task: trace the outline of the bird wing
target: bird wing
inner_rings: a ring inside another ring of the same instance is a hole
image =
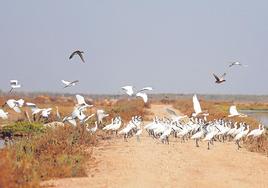
[[[72,59],[73,57],[77,52],[78,51],[74,51],[69,57],[69,59]]]
[[[86,104],[84,97],[80,95],[76,95],[76,98],[79,105]]]
[[[228,66],[231,67],[235,65],[235,62],[233,62]]]
[[[83,56],[81,52],[76,53],[78,54],[82,61],[83,62],[85,63]]]
[[[26,106],[27,106],[31,108],[37,108],[36,104],[32,103],[28,103],[27,101]]]
[[[195,113],[198,114],[202,112],[201,106],[199,101],[196,95],[194,95],[193,98],[193,104]]]
[[[68,122],[74,126],[78,125],[77,124],[75,119],[67,119]]]
[[[40,112],[42,110],[40,109],[35,105],[37,104],[32,103],[28,103],[27,101],[26,106],[30,108],[32,112],[32,114],[36,114]]]
[[[134,93],[133,86],[125,86],[121,88],[130,96],[132,96]]]
[[[216,81],[220,81],[219,77],[215,74],[213,72],[213,75],[216,80]]]
[[[70,84],[78,83],[80,81],[78,80],[74,80],[76,81],[72,81]]]
[[[21,107],[23,106],[24,102],[24,100],[23,99],[19,99],[17,102],[18,106]]]
[[[230,115],[234,116],[238,116],[239,114],[237,110],[236,106],[233,105],[232,107],[231,105],[229,111]]]
[[[138,92],[136,95],[137,97],[141,97],[143,99],[144,103],[147,103],[148,102],[148,98],[147,94],[142,92]]]
[[[91,114],[91,115],[84,119],[83,122],[85,123],[91,118],[94,116],[95,116],[95,114]]]
[[[21,113],[21,111],[19,107],[15,106],[13,109],[15,112],[20,113]]]
[[[139,91],[139,92],[148,91],[152,91],[154,89],[151,87],[145,87],[140,90]]]
[[[66,85],[70,85],[72,83],[70,82],[65,80],[61,80],[62,83]]]
[[[223,80],[226,75],[226,73],[225,73],[221,76],[221,80],[222,78]]]

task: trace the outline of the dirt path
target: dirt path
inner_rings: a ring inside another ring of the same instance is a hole
[[[93,168],[88,172],[89,177],[64,179],[48,182],[54,184],[57,188],[64,187],[74,188],[87,187],[124,187],[122,188],[157,187],[187,187],[191,188],[210,187],[223,188],[221,187],[260,188],[268,187],[268,157],[259,154],[249,152],[244,149],[238,151],[233,143],[215,143],[215,145],[211,150],[207,150],[205,142],[201,143],[201,148],[196,148],[193,141],[182,143],[177,140],[173,139],[169,145],[164,145],[149,137],[144,133],[139,144],[134,137],[125,143],[122,138],[116,138],[102,143],[94,149],[94,156],[98,162],[97,167]],[[160,116],[166,115],[165,108],[168,106],[158,105],[152,105],[152,112]]]

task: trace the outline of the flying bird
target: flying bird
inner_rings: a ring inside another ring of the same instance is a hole
[[[147,103],[148,101],[148,95],[146,93],[142,92],[138,92],[136,95],[136,97],[141,97],[143,99],[144,103]]]
[[[6,104],[7,105],[16,112],[18,113],[22,113],[21,112],[20,108],[23,106],[24,102],[24,100],[22,99],[17,100],[11,99],[9,99],[3,106],[3,108]]]
[[[237,110],[236,106],[232,105],[234,106],[230,106],[229,113],[231,114],[227,116],[229,117],[233,117],[237,116],[242,117],[247,117],[247,115],[239,113]]]
[[[64,85],[65,85],[64,88],[75,86],[76,84],[76,83],[80,82],[78,80],[72,81],[61,80]]]
[[[41,109],[36,106],[36,104],[27,102],[26,105],[26,106],[30,108],[32,112],[32,116],[33,115],[37,114],[42,111],[42,109]]]
[[[193,102],[194,110],[195,112],[191,115],[195,117],[199,114],[203,112],[202,111],[200,103],[196,95],[193,96]]]
[[[94,105],[91,105],[87,104],[84,97],[80,95],[76,95],[77,103],[78,110],[83,111],[88,107],[89,107],[89,108],[93,106]]]
[[[78,55],[84,64],[85,62],[83,57],[83,53],[85,52],[78,50],[76,51],[75,51],[70,55],[69,59],[72,59],[74,55]]]
[[[11,91],[10,89],[9,93],[12,92],[13,89],[21,88],[21,86],[18,81],[19,80],[10,80]]]
[[[229,65],[229,69],[230,68],[234,66],[237,66],[248,67],[248,65],[243,65],[242,63],[238,62],[233,62]]]
[[[122,88],[122,89],[127,95],[132,96],[133,96],[134,92],[134,87],[132,86],[125,86],[123,87]]]
[[[226,81],[224,77],[226,76],[226,73],[225,73],[220,77],[219,77],[215,74],[213,74],[214,78],[216,79],[215,83],[220,84]]]
[[[121,88],[127,95],[131,96],[136,95],[136,96],[137,97],[141,97],[143,99],[144,103],[147,103],[148,101],[148,95],[144,92],[147,91],[151,91],[154,89],[151,87],[145,87],[137,91],[137,92],[135,95],[134,87],[132,86],[125,86]]]

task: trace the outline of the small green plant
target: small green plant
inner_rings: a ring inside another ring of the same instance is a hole
[[[42,124],[38,123],[22,122],[17,122],[10,125],[4,126],[1,130],[2,134],[5,135],[12,135],[10,136],[19,135],[32,135],[38,133],[43,133],[45,132],[45,128]]]

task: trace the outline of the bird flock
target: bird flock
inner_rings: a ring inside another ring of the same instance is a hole
[[[213,74],[213,75],[215,79],[215,83],[217,84],[221,84],[225,82],[226,82],[225,76],[226,78],[227,73],[226,72],[224,73],[220,76],[219,76],[214,73]],[[237,62],[231,62],[228,67],[231,68],[235,66],[246,67],[248,67],[248,65],[245,65],[241,63],[236,61]]]
[[[143,132],[147,132],[149,136],[156,140],[160,141],[164,144],[168,144],[171,136],[177,139],[182,141],[180,142],[185,142],[188,140],[195,140],[195,146],[199,147],[200,140],[201,141],[207,142],[207,149],[211,149],[211,145],[214,145],[214,142],[221,142],[232,141],[236,144],[238,149],[242,148],[240,143],[250,138],[257,139],[265,133],[264,125],[259,125],[259,128],[250,131],[250,126],[244,122],[233,122],[230,120],[216,119],[212,121],[207,121],[205,117],[210,115],[207,113],[202,113],[201,107],[198,99],[195,94],[193,97],[193,103],[195,112],[193,114],[189,119],[187,116],[180,116],[176,114],[176,112],[168,108],[166,110],[170,116],[161,118],[156,116],[152,121],[147,124],[143,126],[142,117],[138,116],[134,116],[126,125],[120,129],[122,122],[121,118],[117,117],[112,120],[112,123],[104,127],[103,130],[118,135],[123,135],[125,142],[129,138],[135,136],[137,137],[137,141],[140,141],[140,136]],[[230,113],[229,117],[246,117],[246,115],[242,114],[237,111],[236,106],[231,106],[229,111]],[[188,122],[181,121],[186,119]]]
[[[177,115],[172,109],[166,109],[169,115],[168,117],[155,117],[152,121],[145,125],[141,116],[133,116],[129,122],[124,123],[120,115],[113,117],[111,123],[107,125],[103,125],[103,119],[109,116],[103,109],[97,109],[95,114],[87,115],[85,114],[86,110],[94,106],[88,103],[82,95],[75,95],[77,103],[75,105],[72,112],[67,116],[62,118],[59,111],[58,107],[56,107],[56,112],[57,120],[63,123],[68,123],[73,126],[77,126],[77,123],[84,125],[87,131],[93,134],[97,132],[98,129],[117,135],[121,135],[125,141],[134,136],[136,136],[138,142],[142,141],[140,137],[145,131],[151,137],[160,141],[165,144],[169,144],[169,140],[171,136],[184,142],[188,140],[195,140],[196,147],[199,147],[200,140],[201,141],[207,142],[207,149],[211,148],[215,141],[223,142],[233,140],[239,149],[241,146],[241,141],[243,141],[250,137],[255,138],[259,138],[265,131],[264,125],[259,125],[259,128],[250,131],[250,126],[244,122],[233,122],[229,120],[220,119],[216,119],[212,121],[206,121],[209,115],[208,111],[203,111],[196,94],[193,97],[193,105],[194,111],[191,117]],[[48,120],[53,108],[40,108],[35,104],[30,102],[26,102],[22,99],[17,100],[13,99],[8,99],[2,107],[3,108],[8,107],[17,113],[21,113],[23,108],[29,108],[31,111],[32,119],[30,118],[27,110],[23,110],[29,121],[35,121]],[[146,104],[148,101],[148,96],[147,92],[152,91],[153,87],[146,87],[139,89],[137,89],[133,86],[128,85],[121,88],[124,93],[129,97],[140,97]],[[246,115],[238,112],[236,106],[232,105],[230,108],[228,117],[246,117]],[[80,57],[81,61],[85,63],[83,55],[83,51],[77,50],[70,54],[69,60],[76,56]],[[10,80],[10,92],[21,87],[21,85],[18,80]],[[72,81],[60,80],[64,84],[64,88],[73,87],[80,81],[76,80]],[[216,80],[217,85],[225,82],[226,72],[221,76],[213,75]],[[0,118],[7,120],[9,114],[2,109],[0,109]],[[94,115],[96,118],[95,124],[93,127],[87,123]],[[238,62],[233,62],[229,66],[230,68],[235,66],[248,67]]]

